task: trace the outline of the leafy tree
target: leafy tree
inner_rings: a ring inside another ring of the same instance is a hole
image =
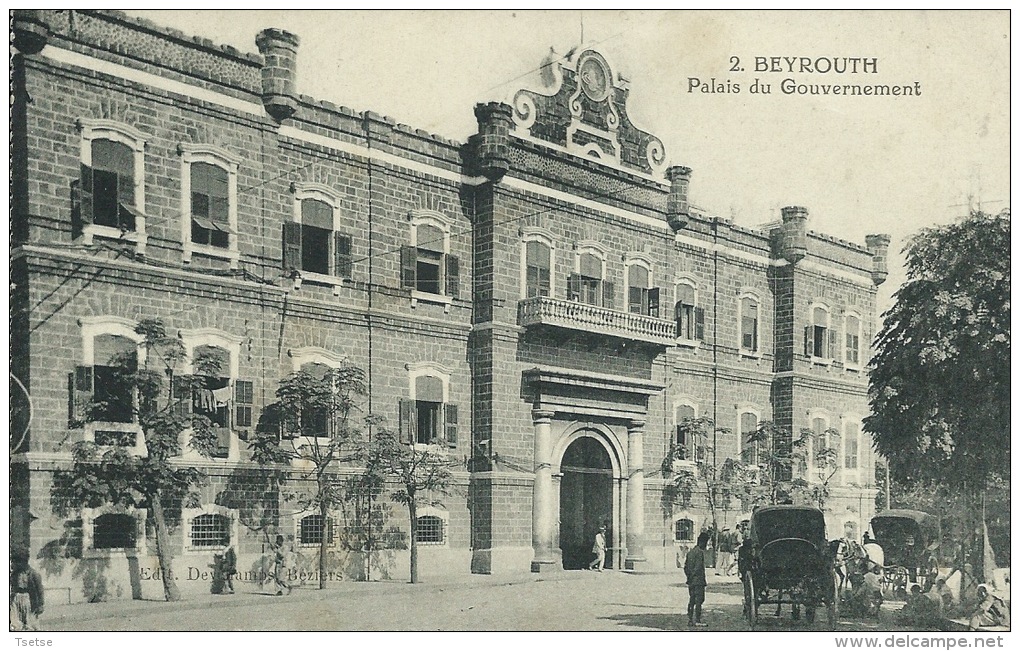
[[[120,354],[108,362],[115,372],[106,379],[115,389],[106,393],[112,396],[133,396],[129,407],[124,400],[95,400],[86,406],[83,417],[87,421],[101,420],[112,409],[130,409],[129,417],[141,426],[146,454],[138,456],[121,447],[104,449],[89,441],[77,442],[72,449],[72,467],[56,474],[53,491],[54,509],[63,515],[83,508],[96,508],[112,505],[145,509],[156,534],[156,546],[165,600],[176,601],[181,598],[173,570],[173,548],[170,542],[170,527],[179,521],[182,507],[198,506],[197,489],[206,483],[204,471],[173,462],[184,451],[181,442],[185,430],[192,429],[188,446],[205,457],[212,457],[218,449],[218,440],[211,421],[203,415],[191,415],[180,407],[182,400],[191,400],[192,385],[218,374],[220,361],[213,356],[197,355],[193,363],[199,374],[192,376],[175,376],[175,370],[186,355],[180,339],[168,334],[161,320],[151,318],[140,321],[134,329],[142,338],[140,346],[145,351],[144,365],[139,369],[136,353]]]
[[[717,530],[718,517],[717,510],[723,495],[725,487],[716,469],[709,461],[713,448],[709,443],[709,436],[714,428],[713,420],[706,418],[684,418],[677,426],[677,434],[661,466],[661,472],[666,481],[663,490],[664,505],[670,510],[674,504],[688,509],[692,505],[693,496],[699,489],[703,490],[711,516],[713,530]],[[715,432],[724,433],[730,430],[716,428]],[[686,444],[678,443],[682,439]]]
[[[864,420],[864,429],[873,434],[877,450],[890,461],[894,479],[907,483],[930,480],[965,490],[974,498],[992,477],[1010,477],[1010,214],[1008,209],[995,216],[976,211],[957,223],[922,230],[905,246],[907,281],[894,295],[895,303],[884,315],[884,324],[877,338],[871,365],[869,395],[873,414]]]
[[[343,466],[362,459],[364,454],[364,432],[353,415],[359,410],[358,400],[367,393],[365,373],[356,366],[344,364],[321,373],[301,370],[283,379],[276,393],[277,401],[267,406],[258,433],[250,443],[253,460],[266,467],[279,469],[281,464],[289,464],[296,475],[295,481],[288,480],[286,471],[275,475],[280,485],[292,486],[293,491],[283,496],[285,500],[296,504],[302,512],[315,512],[321,519],[323,529],[319,545],[319,588],[324,589],[326,582],[328,553],[333,521],[332,513],[344,500],[349,489],[342,470]],[[268,537],[268,522],[264,521],[259,524]]]
[[[394,482],[399,487],[390,495],[394,501],[407,507],[410,536],[410,583],[418,583],[418,510],[421,505],[441,506],[440,498],[451,494],[452,475],[451,470],[459,463],[446,455],[437,452],[428,445],[402,443],[391,431],[381,429],[370,444],[365,473]]]

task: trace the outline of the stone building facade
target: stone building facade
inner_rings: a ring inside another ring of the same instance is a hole
[[[71,444],[85,439],[146,454],[139,426],[128,416],[89,422],[74,417],[81,399],[111,392],[105,370],[113,353],[138,353],[137,320],[158,316],[185,346],[184,374],[200,353],[219,355],[228,372],[192,403],[221,425],[217,458],[181,457],[210,475],[198,507],[186,509],[172,535],[182,589],[206,591],[212,553],[234,545],[243,577],[255,578],[266,563],[266,540],[245,527],[243,511],[265,495],[245,441],[284,376],[303,368],[353,363],[368,373],[367,409],[458,461],[454,494],[419,515],[422,573],[505,573],[585,566],[596,527],[607,525],[611,566],[675,570],[683,550],[711,519],[699,494],[687,508],[664,506],[662,465],[684,417],[713,419],[712,463],[753,456],[745,437],[767,419],[790,431],[827,431],[839,457],[826,508],[831,537],[866,528],[874,505],[872,445],[859,426],[866,413],[867,345],[876,329],[875,286],[885,278],[886,236],[870,236],[865,247],[810,231],[804,207],[785,208],[782,223],[759,229],[741,227],[689,204],[690,169],[669,165],[662,141],[634,125],[627,114],[628,86],[597,50],[582,47],[547,70],[550,80],[501,102],[475,106],[479,133],[462,143],[294,92],[300,39],[279,29],[258,34],[258,54],[240,52],[113,12],[24,11],[14,18],[11,301],[12,361],[12,433],[11,498],[12,545],[28,546],[49,587],[74,600],[161,595],[152,533],[144,512],[104,507],[61,515],[50,502],[54,473],[69,465]],[[301,557],[313,558],[325,524],[281,501],[276,529],[292,537]],[[407,577],[407,519],[392,507],[396,543],[376,551],[375,577]],[[747,506],[735,502],[717,514],[721,524],[736,524]],[[343,515],[336,514],[334,551],[342,555]],[[818,481],[814,468],[797,468],[806,480]]]

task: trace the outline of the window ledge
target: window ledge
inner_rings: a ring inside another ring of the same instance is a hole
[[[239,260],[239,253],[236,249],[228,248],[223,248],[210,245],[199,244],[192,242],[188,242],[185,248],[183,261],[190,264],[192,254],[196,254],[230,260],[233,268]],[[236,237],[232,233],[230,237]]]
[[[314,272],[306,271],[298,271],[299,275],[303,282],[308,282],[314,284],[319,284],[329,286],[333,288],[334,294],[338,293],[337,290],[345,284],[345,281],[352,280],[347,278]],[[295,290],[299,289],[300,285],[295,285]]]
[[[679,347],[695,350],[699,349],[701,345],[701,341],[694,339],[678,338],[676,341],[676,346]]]
[[[146,240],[146,235],[135,230],[129,231],[114,227],[96,224],[88,224],[83,227],[82,234],[86,245],[92,244],[94,237],[100,237],[105,239],[120,240],[134,243],[140,248],[139,253],[143,253]]]
[[[453,298],[449,296],[418,291],[419,290],[411,290],[411,306],[416,308],[419,301],[426,303],[439,304],[444,305],[444,311],[448,314],[453,302]]]
[[[186,546],[183,551],[185,555],[193,556],[219,553],[224,552],[234,543],[232,541],[230,545],[222,546],[194,547],[190,546]]]
[[[692,471],[697,469],[697,462],[693,460],[688,460],[672,460],[672,468],[673,472],[684,471]]]
[[[121,557],[134,558],[141,556],[142,552],[137,548],[112,548],[108,549],[87,549],[82,551],[82,559],[105,559]]]
[[[95,443],[95,435],[97,431],[108,431],[130,433],[135,434],[135,443],[129,446],[107,445],[95,445],[104,450],[121,449],[131,454],[141,457],[147,456],[147,449],[145,445],[143,432],[140,425],[135,423],[91,421],[85,424],[85,440]]]
[[[810,360],[813,365],[822,366],[827,366],[825,367],[832,366],[833,360],[828,359],[819,357],[811,356]]]
[[[747,349],[740,349],[740,356],[744,358],[754,359],[757,360],[761,360],[763,354],[759,351],[755,351]]]
[[[862,369],[860,366],[856,365],[845,365],[844,368],[847,371],[855,373],[860,373]]]

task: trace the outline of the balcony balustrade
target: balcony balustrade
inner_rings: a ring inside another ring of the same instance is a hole
[[[676,325],[674,321],[606,308],[579,302],[543,297],[533,297],[519,301],[518,309],[518,324],[525,327],[539,325],[558,327],[667,346],[676,345]]]

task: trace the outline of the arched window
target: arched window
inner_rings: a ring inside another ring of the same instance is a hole
[[[92,543],[92,549],[135,549],[137,545],[138,531],[138,520],[131,514],[108,513],[98,516],[93,520]]]
[[[677,406],[675,413],[675,427],[676,437],[675,442],[679,451],[678,459],[696,461],[697,459],[697,442],[692,435],[690,430],[692,426],[692,422],[696,417],[696,413],[693,406],[686,404],[682,404]]]
[[[443,387],[442,382],[439,378],[432,376],[418,376],[415,381],[417,432],[417,443],[424,444],[437,444],[441,432],[440,417],[443,401]]]
[[[218,445],[212,455],[219,458],[236,458],[239,453],[238,436],[232,430],[237,429],[239,435],[246,435],[246,428],[252,425],[252,402],[254,394],[252,381],[237,378],[240,353],[240,338],[214,329],[181,330],[179,334],[188,355],[184,370],[173,378],[173,408],[176,415],[187,422],[197,415],[208,419],[218,440]]]
[[[334,540],[333,519],[319,514],[314,514],[303,517],[299,522],[299,531],[298,539],[301,545],[320,545],[325,537],[327,545],[332,545]]]
[[[134,151],[126,144],[105,139],[98,139],[91,142],[92,154],[91,194],[93,224],[130,231],[135,230],[134,163]],[[89,190],[83,186],[83,194]]]
[[[99,422],[120,423],[130,423],[135,421],[134,404],[134,386],[132,375],[138,368],[137,343],[120,335],[101,334],[94,338],[94,358],[97,363],[93,366],[94,382],[92,419]],[[134,445],[134,434],[129,434],[130,445]],[[111,444],[99,440],[97,435],[97,445]]]
[[[585,245],[578,253],[576,260],[576,273],[570,275],[568,282],[568,299],[591,305],[600,306],[615,310],[615,292],[613,283],[604,280],[604,267],[605,253],[596,245]]]
[[[643,263],[631,262],[627,264],[628,302],[628,312],[655,317],[659,317],[659,289],[651,286],[651,272]]]
[[[451,448],[458,447],[458,406],[449,402],[449,373],[430,363],[409,364],[411,398],[399,400],[399,422],[400,440],[405,444],[439,445]]]
[[[754,353],[759,352],[759,303],[756,297],[750,296],[745,296],[740,299],[740,346],[742,351]]]
[[[683,518],[676,521],[675,526],[675,541],[690,542],[694,541],[694,523],[691,519]]]
[[[197,162],[191,165],[190,173],[191,183],[191,238],[193,243],[223,248],[228,248],[230,231],[229,216],[229,175],[226,169],[206,162]]]
[[[232,523],[230,518],[224,515],[212,513],[206,513],[192,518],[190,529],[190,544],[192,548],[225,548],[231,544],[231,535]]]
[[[859,317],[851,314],[846,317],[846,330],[845,365],[849,367],[856,367],[860,366],[861,360],[861,321]]]
[[[78,122],[82,132],[81,157],[81,177],[72,183],[72,223],[73,237],[84,236],[84,243],[89,245],[96,236],[137,242],[137,252],[144,254],[146,240],[144,209],[145,205],[144,170],[144,135],[132,127],[109,120],[82,118]]]
[[[325,404],[309,404],[302,409],[300,427],[302,435],[308,437],[330,437],[332,433],[332,420],[330,416],[331,409]],[[305,363],[301,368],[302,372],[320,382],[324,382],[331,372],[330,368],[323,363]]]
[[[843,446],[843,467],[853,479],[858,471],[859,465],[859,444],[860,436],[859,425],[855,422],[846,422],[844,427]]]
[[[412,245],[401,247],[401,287],[425,294],[458,298],[460,271],[459,258],[449,254],[450,241],[448,221],[446,217],[436,213],[429,212],[417,214],[412,217],[411,231]]]
[[[182,191],[183,213],[182,232],[184,247],[184,262],[190,262],[193,252],[208,256],[230,259],[233,268],[239,260],[237,245],[237,176],[240,158],[221,148],[208,145],[180,144],[179,148],[182,158]]]
[[[676,291],[675,316],[677,327],[678,339],[685,340],[705,340],[705,320],[704,309],[696,307],[696,294],[695,289],[692,285],[685,283],[677,284]]]
[[[752,412],[746,411],[740,414],[739,421],[739,431],[741,450],[741,457],[745,464],[756,465],[760,462],[759,455],[759,442],[755,440],[751,440],[758,428],[758,415]]]
[[[295,209],[293,221],[283,223],[283,269],[302,271],[314,280],[339,285],[339,278],[351,278],[353,269],[352,240],[350,235],[339,232],[339,216],[340,200],[327,186],[311,183],[295,183],[293,189],[295,196]]]
[[[830,315],[827,307],[820,305],[814,305],[811,311],[811,325],[806,327],[805,336],[805,354],[816,360],[829,360],[838,356],[838,342],[836,330],[830,328]]]
[[[823,417],[815,417],[811,419],[812,436],[808,448],[808,467],[811,475],[810,479],[814,480],[819,479],[818,474],[820,472],[827,476],[833,469],[825,466],[829,465],[827,451],[831,446],[828,434],[828,423]],[[819,457],[823,453],[827,453],[820,461]]]
[[[445,531],[444,522],[441,517],[433,515],[424,515],[417,517],[416,527],[417,531],[417,542],[424,544],[443,544],[445,541]]]
[[[543,242],[535,240],[525,242],[526,254],[526,298],[541,296],[545,297],[551,295],[551,247]]]

